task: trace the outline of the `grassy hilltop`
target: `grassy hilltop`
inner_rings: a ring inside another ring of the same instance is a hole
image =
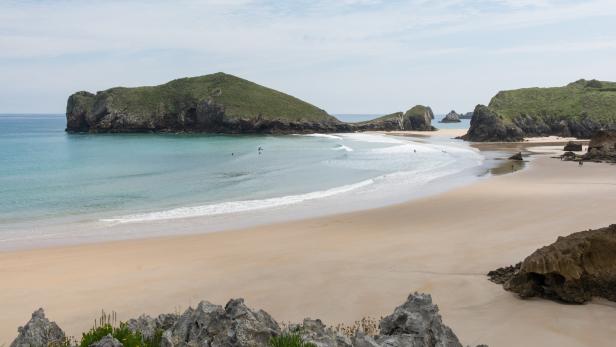
[[[291,130],[300,132],[305,126],[314,130],[325,130],[336,127],[340,122],[323,110],[292,96],[225,73],[217,73],[205,76],[177,79],[162,85],[131,88],[117,87],[93,94],[86,92],[75,93],[69,99],[67,107],[67,131],[112,132],[153,131],[271,132]]]
[[[67,105],[67,132],[196,132],[219,133],[283,133],[346,132],[368,130],[433,130],[430,121],[433,116],[429,107],[417,106],[406,112],[383,117],[363,124],[348,124],[340,121],[323,110],[304,101],[289,95],[225,73],[216,73],[210,75],[174,80],[163,85],[131,88],[118,87],[99,92],[95,94],[83,91],[70,95]]]
[[[593,132],[603,128],[616,128],[616,83],[603,81],[582,79],[562,87],[542,88],[526,88],[500,92],[492,98],[487,108],[481,105],[476,108],[474,114],[468,134],[463,138],[474,141],[516,141],[528,136],[544,136],[548,135],[571,136],[582,138],[589,138]]]

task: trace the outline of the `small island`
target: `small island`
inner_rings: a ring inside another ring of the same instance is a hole
[[[220,72],[204,76],[178,79],[162,85],[132,88],[117,87],[95,93],[80,91],[70,96],[67,103],[67,132],[108,133],[161,132],[187,132],[236,134],[245,133],[283,134],[302,133],[339,133],[370,130],[375,131],[409,130],[430,131],[436,129],[430,124],[434,114],[428,106],[417,105],[404,113],[398,112],[365,122],[353,124],[342,122],[318,107],[294,97],[235,76]]]

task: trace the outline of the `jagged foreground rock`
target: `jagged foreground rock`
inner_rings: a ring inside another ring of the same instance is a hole
[[[33,313],[31,318],[25,326],[18,328],[18,337],[11,343],[10,347],[26,347],[51,346],[62,343],[65,339],[65,335],[64,333],[55,322],[49,321],[45,316],[43,308],[40,308]]]
[[[503,284],[504,289],[517,293],[524,298],[537,296],[572,303],[580,304],[588,301],[594,296],[602,297],[616,302],[616,223],[606,228],[577,232],[565,237],[559,237],[555,243],[539,249],[525,259],[522,263],[512,267],[502,268],[493,271],[488,274],[492,281]]]
[[[319,347],[462,347],[453,331],[443,323],[437,306],[433,304],[430,294],[410,294],[404,304],[396,308],[392,314],[382,319],[379,325],[380,333],[375,336],[370,336],[361,331],[357,331],[351,336],[344,335],[325,325],[319,320],[305,319],[302,324],[290,325],[283,330],[271,316],[263,310],[253,311],[245,305],[243,299],[231,299],[225,307],[203,301],[195,308],[190,308],[180,315],[167,314],[153,318],[143,315],[136,319],[128,320],[127,325],[133,332],[139,332],[146,338],[152,337],[158,331],[163,331],[161,345],[165,347],[209,346],[214,347],[245,347],[268,346],[271,338],[284,333],[298,333],[304,341],[313,343]],[[63,340],[65,335],[55,324],[44,319],[44,315],[41,309],[33,314],[33,318],[24,328],[20,328],[20,334],[10,347],[47,346],[49,342]],[[98,347],[121,347],[120,343],[110,335],[91,346]],[[42,333],[50,330],[54,331],[50,340],[50,335]],[[35,326],[35,331],[30,330]]]

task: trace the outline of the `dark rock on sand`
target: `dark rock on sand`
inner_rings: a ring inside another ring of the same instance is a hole
[[[30,319],[25,326],[18,328],[18,337],[11,343],[10,347],[44,347],[62,344],[66,339],[65,333],[63,332],[55,322],[49,321],[45,316],[44,309],[40,308],[33,313]]]
[[[563,150],[566,151],[582,151],[583,149],[583,148],[582,144],[573,142],[574,141],[570,141],[564,146]]]
[[[416,293],[409,295],[405,303],[397,307],[392,314],[382,319],[379,325],[380,333],[375,339],[380,346],[462,346],[457,337],[450,328],[443,324],[437,306],[432,303],[431,295]]]
[[[584,160],[597,161],[616,162],[616,130],[600,130],[593,134],[589,143],[588,149],[587,153],[583,157]]]
[[[564,302],[581,304],[588,301],[594,296],[602,297],[612,301],[616,301],[616,224],[604,228],[577,232],[565,237],[559,237],[555,243],[537,250],[523,261],[518,270],[516,267],[512,275],[510,270],[497,269],[499,281],[504,279],[503,287],[507,290],[514,292],[524,298],[537,296]]]
[[[522,153],[520,152],[517,153],[513,155],[508,158],[510,160],[515,160],[522,161],[523,159]]]
[[[460,115],[453,110],[452,110],[439,122],[444,123],[450,123],[461,122],[460,119]]]
[[[502,267],[492,271],[488,272],[487,276],[488,276],[489,280],[497,284],[503,284],[512,278],[515,273],[520,269],[522,263],[520,262],[513,266]]]

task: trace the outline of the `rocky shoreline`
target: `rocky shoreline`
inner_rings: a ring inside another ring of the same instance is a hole
[[[196,308],[188,308],[183,314],[162,314],[155,318],[145,315],[120,324],[130,333],[153,345],[164,347],[187,346],[232,346],[243,347],[274,346],[277,337],[293,335],[301,339],[304,346],[337,347],[463,347],[453,331],[443,323],[437,307],[429,294],[414,293],[410,295],[403,304],[395,308],[393,313],[381,319],[377,328],[375,324],[361,324],[343,329],[328,327],[318,319],[307,318],[299,324],[280,325],[264,310],[253,310],[246,306],[243,299],[232,299],[224,307],[205,301],[200,302]],[[71,341],[55,322],[49,321],[41,308],[33,313],[29,322],[18,330],[19,334],[9,347],[77,346],[76,341]],[[92,347],[121,347],[125,345],[120,341],[127,333],[107,335],[88,345]],[[103,326],[112,324],[105,320]]]

